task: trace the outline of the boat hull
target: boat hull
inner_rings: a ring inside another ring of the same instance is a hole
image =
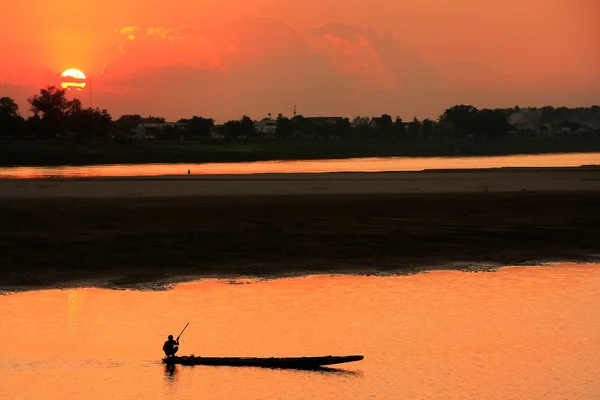
[[[162,361],[167,364],[196,365],[227,366],[246,367],[287,368],[304,369],[318,368],[324,366],[360,361],[364,358],[362,355],[351,355],[349,356],[332,356],[310,357],[289,357],[279,358],[273,357],[269,358],[247,357],[209,357],[179,356],[171,357]]]

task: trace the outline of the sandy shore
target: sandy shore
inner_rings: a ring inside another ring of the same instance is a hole
[[[597,261],[600,256],[600,170],[596,168],[349,174],[194,177],[180,177],[60,180],[0,181],[0,206],[3,212],[0,233],[0,291],[84,285],[111,287],[144,287],[202,276],[246,276],[269,277],[310,273],[401,273],[444,267],[477,268],[556,261]]]
[[[399,194],[510,192],[522,191],[553,192],[600,191],[600,168],[591,166],[575,168],[501,168],[497,169],[405,172],[294,174],[215,175],[139,177],[81,178],[53,179],[10,179],[0,180],[0,199],[23,198],[118,198],[208,196],[304,195]]]

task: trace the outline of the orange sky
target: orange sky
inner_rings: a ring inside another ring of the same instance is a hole
[[[124,113],[160,115],[172,119],[194,115],[211,116],[222,122],[246,114],[258,120],[269,112],[290,115],[295,104],[303,115],[401,115],[404,119],[436,117],[448,106],[465,102],[480,107],[564,105],[587,106],[600,103],[600,3],[596,0],[423,0],[419,1],[387,0],[307,0],[299,1],[277,0],[112,0],[56,3],[43,0],[29,0],[3,5],[5,19],[0,29],[3,39],[0,43],[0,96],[14,96],[26,113],[26,98],[48,84],[58,84],[61,71],[76,67],[92,77],[93,105],[108,109],[115,118]],[[89,105],[89,92],[78,93],[85,105]]]

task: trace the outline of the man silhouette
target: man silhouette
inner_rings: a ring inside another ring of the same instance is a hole
[[[172,335],[168,335],[168,340],[164,343],[163,348],[164,353],[165,351],[165,357],[167,358],[171,356],[174,356],[178,350],[179,340],[174,340]]]

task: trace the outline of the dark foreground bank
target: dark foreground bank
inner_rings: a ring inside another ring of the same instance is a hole
[[[71,141],[31,142],[0,142],[0,166],[40,166],[160,163],[248,162],[257,161],[335,159],[396,156],[401,157],[490,156],[521,154],[579,153],[590,152],[600,152],[600,134],[562,137],[519,137],[476,139],[455,138],[445,139],[410,138],[393,140],[389,139],[357,140],[331,139],[310,139],[278,140],[190,142],[137,142],[128,144],[110,143],[91,143],[83,144]]]
[[[245,276],[268,277],[309,273],[349,273],[404,272],[443,267],[456,263],[464,268],[555,261],[594,261],[600,253],[600,192],[544,193],[518,192],[514,193],[489,193],[354,195],[259,196],[88,199],[5,199],[0,201],[3,214],[0,226],[0,290],[17,290],[87,284],[112,287],[128,287],[181,280],[194,276]]]

